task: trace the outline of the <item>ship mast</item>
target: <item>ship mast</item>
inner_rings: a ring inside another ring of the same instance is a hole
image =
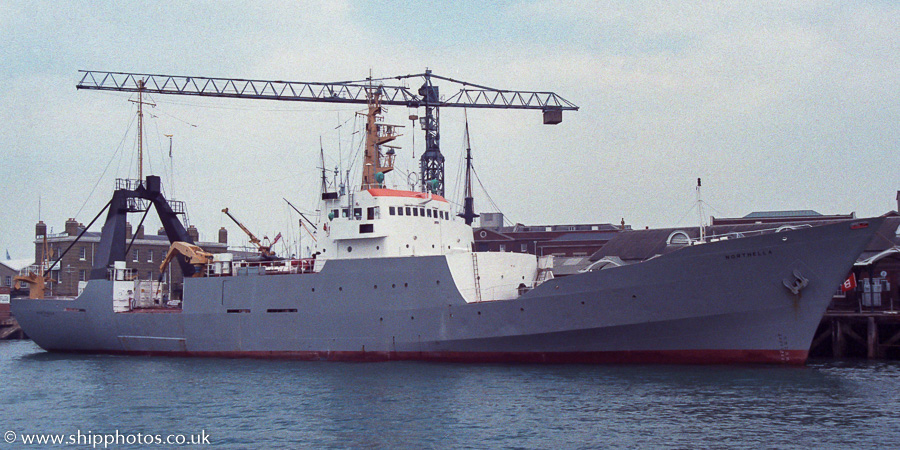
[[[139,182],[143,183],[143,144],[142,140],[143,136],[143,114],[142,107],[144,103],[155,107],[155,104],[143,101],[142,96],[143,92],[145,89],[145,83],[143,79],[139,79],[137,82],[138,101],[130,100],[130,101],[138,104],[138,142],[139,176],[138,178]]]
[[[384,181],[384,175],[394,169],[395,149],[399,147],[384,145],[400,136],[397,132],[399,126],[379,123],[383,118],[382,114],[381,97],[382,93],[380,87],[371,86],[367,88],[368,108],[366,115],[366,139],[362,175],[361,190],[382,186]],[[382,153],[381,146],[388,147],[387,151]]]
[[[471,225],[476,217],[480,217],[474,211],[474,201],[472,193],[472,182],[471,177],[472,165],[471,148],[469,136],[469,129],[467,120],[466,119],[465,128],[465,133],[467,146],[466,149],[466,161],[464,203],[464,208],[462,213],[457,216],[462,217],[467,225]]]
[[[696,194],[697,192],[697,200],[699,219],[700,242],[705,242],[706,236],[706,228],[704,220],[703,204],[701,194],[701,178],[698,178],[697,181]]]

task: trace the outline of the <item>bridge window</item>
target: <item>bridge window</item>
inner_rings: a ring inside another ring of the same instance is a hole
[[[372,233],[374,232],[374,228],[373,224],[369,223],[370,224],[360,224],[359,227],[359,233]]]
[[[419,208],[420,212],[420,215],[423,217],[425,217],[426,213],[425,212],[425,208]]]
[[[395,216],[395,208],[394,206],[390,206],[389,209],[389,215],[393,216],[394,214]]]
[[[359,219],[361,219],[362,215],[362,209],[360,208],[354,208],[353,212],[354,214],[354,218],[358,220]]]
[[[410,207],[406,207],[405,210],[406,210],[406,214],[407,216],[411,216],[412,215],[411,210],[411,208]]]
[[[419,209],[417,208],[412,208],[413,216],[419,217]]]
[[[397,208],[398,212],[398,215],[403,216],[404,214],[404,209],[403,207],[399,207]]]
[[[431,218],[432,216],[432,211],[433,210],[429,209],[427,210],[426,211],[427,217]]]

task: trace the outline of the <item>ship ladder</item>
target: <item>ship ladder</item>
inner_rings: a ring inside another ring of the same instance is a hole
[[[480,281],[480,277],[478,269],[477,254],[474,252],[472,252],[473,266],[474,281],[475,291],[475,296],[476,302],[482,302],[481,294]]]

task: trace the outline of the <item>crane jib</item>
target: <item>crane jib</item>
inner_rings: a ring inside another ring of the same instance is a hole
[[[85,89],[169,94],[296,101],[313,101],[366,104],[367,100],[367,90],[374,86],[364,82],[303,82],[255,80],[232,78],[216,78],[95,71],[80,71],[83,75],[76,88]],[[427,103],[423,97],[403,86],[375,85],[382,95],[382,104],[416,107],[428,105],[446,107],[577,110],[577,106],[552,92],[542,91],[521,91],[484,88],[473,89],[464,87],[448,98],[435,102]],[[139,88],[139,80],[144,82],[144,89]]]
[[[426,150],[420,159],[422,189],[428,189],[439,195],[444,195],[443,157],[440,153],[439,140],[439,107],[542,110],[544,124],[559,124],[562,120],[562,111],[577,111],[579,107],[553,92],[543,91],[522,91],[497,89],[431,74],[430,69],[422,74],[356,81],[330,82],[303,82],[199,77],[82,70],[82,78],[75,88],[80,89],[236,98],[357,104],[367,104],[374,89],[379,94],[381,104],[425,109],[423,121],[426,133]],[[437,95],[438,87],[432,84],[432,78],[462,86],[457,92],[443,99]],[[424,78],[422,88],[415,92],[404,86],[377,84],[389,80],[398,80],[411,78]]]

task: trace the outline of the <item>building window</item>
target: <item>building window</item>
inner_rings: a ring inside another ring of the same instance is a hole
[[[506,251],[505,244],[500,244],[499,246],[499,250],[500,252],[504,252]]]
[[[133,262],[139,262],[139,252],[136,248],[134,251],[133,249]]]
[[[80,270],[79,273],[79,281],[87,281],[87,271],[85,270]]]
[[[10,287],[12,284],[12,277],[10,276],[6,276],[4,282],[4,286]]]
[[[81,247],[79,250],[79,260],[84,261],[86,260],[86,247]]]
[[[521,253],[522,251],[523,253],[528,251],[528,245],[526,244],[521,244],[520,249]]]
[[[154,250],[150,249],[148,251],[148,257],[147,262],[152,263],[153,261],[153,251]]]

